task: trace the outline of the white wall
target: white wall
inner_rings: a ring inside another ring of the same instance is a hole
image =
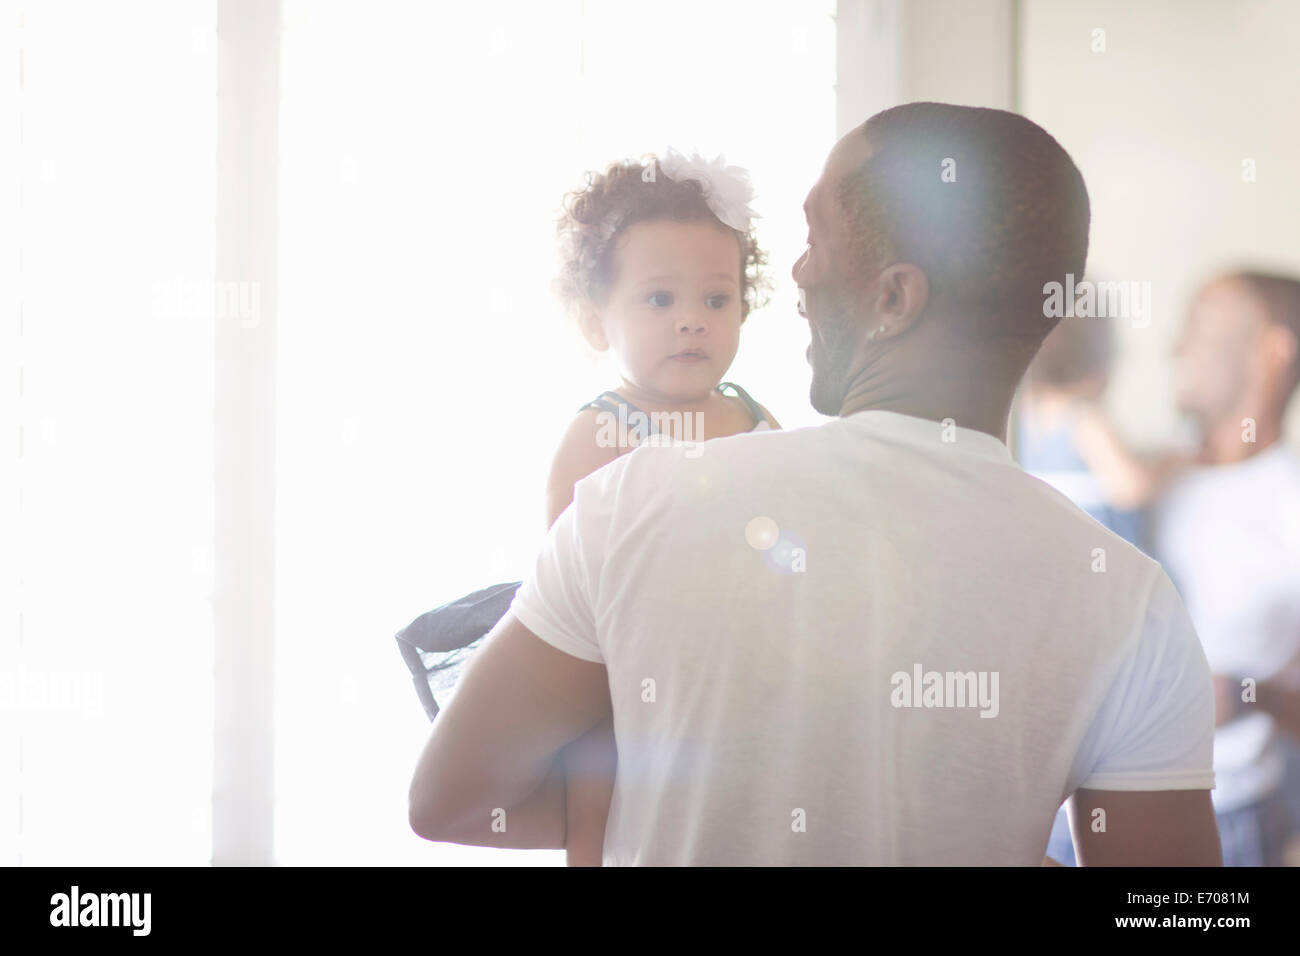
[[[1071,153],[1088,183],[1094,212],[1088,270],[1101,278],[1152,281],[1153,321],[1148,329],[1118,326],[1120,356],[1109,399],[1121,427],[1139,444],[1158,445],[1168,439],[1176,425],[1168,351],[1197,285],[1213,272],[1242,263],[1300,274],[1300,72],[1300,4],[1265,0],[1143,0],[1091,0],[1086,4],[1021,0],[1019,111],[1048,129]],[[1255,160],[1257,182],[1242,182],[1242,160]],[[1092,52],[1093,29],[1104,29],[1105,52]],[[1300,438],[1300,418],[1293,403],[1289,435]]]
[[[908,101],[933,101],[1008,109],[1013,108],[1015,85],[1015,0],[839,0],[837,7],[837,130],[841,136],[877,112]]]

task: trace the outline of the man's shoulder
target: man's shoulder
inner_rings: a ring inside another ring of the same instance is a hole
[[[1016,468],[1023,477],[1022,493],[1024,502],[1031,510],[1025,518],[1040,525],[1041,530],[1101,539],[1121,552],[1152,564],[1156,562],[1117,532],[1108,527],[1073,501],[1070,497],[1049,482],[1020,468]]]
[[[698,500],[731,493],[742,487],[750,492],[767,484],[779,485],[788,481],[793,470],[807,474],[809,468],[815,468],[813,447],[819,426],[786,430],[759,430],[697,442],[676,440],[661,436],[653,436],[575,484],[574,502],[590,513],[604,512],[612,518],[623,512],[643,519],[647,514],[678,508],[683,502],[682,491],[699,491]]]
[[[603,470],[607,481],[624,481],[666,475],[698,465],[706,464],[719,471],[724,465],[762,461],[766,470],[778,471],[786,461],[784,446],[805,445],[815,440],[822,426],[789,429],[758,429],[703,441],[686,441],[660,434],[651,436]]]

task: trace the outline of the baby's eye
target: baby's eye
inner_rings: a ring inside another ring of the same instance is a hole
[[[655,292],[650,295],[647,300],[654,306],[660,308],[666,308],[670,306],[672,302],[672,297],[670,293],[664,292]]]
[[[715,294],[705,301],[709,308],[717,310],[725,308],[729,300],[729,296],[725,294]]]

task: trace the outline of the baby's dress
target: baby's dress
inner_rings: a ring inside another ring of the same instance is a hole
[[[396,634],[399,649],[412,675],[416,692],[431,722],[439,711],[439,699],[445,701],[456,683],[468,657],[508,610],[521,583],[517,581],[484,588],[421,615]],[[640,440],[657,433],[653,419],[615,393],[607,391],[580,408],[579,412],[592,408],[618,415],[621,405],[624,410],[621,419]],[[741,387],[724,381],[716,387],[723,395],[729,388],[743,401],[755,422],[751,431],[771,430],[771,426],[758,403]]]

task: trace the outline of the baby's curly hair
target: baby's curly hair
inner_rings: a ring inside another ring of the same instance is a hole
[[[588,185],[567,194],[557,226],[562,271],[555,282],[555,291],[573,315],[580,316],[587,309],[601,305],[609,289],[611,259],[616,240],[628,226],[641,221],[668,220],[683,222],[710,221],[728,229],[709,208],[702,183],[692,179],[674,181],[665,173],[656,157],[647,156],[643,162],[627,160],[611,163],[603,173],[587,173]],[[739,241],[741,254],[741,318],[767,303],[770,286],[765,270],[768,255],[759,247],[752,224],[747,232],[730,229]],[[653,176],[646,174],[653,164]]]

